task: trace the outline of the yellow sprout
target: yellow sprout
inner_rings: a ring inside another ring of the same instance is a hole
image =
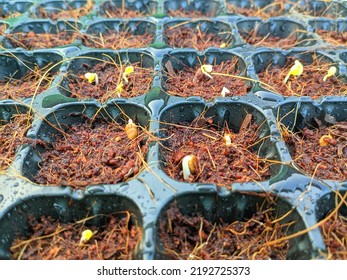
[[[300,76],[303,72],[303,66],[300,61],[296,60],[295,60],[294,64],[290,69],[283,82],[285,85],[292,74],[293,77],[294,76]]]
[[[128,80],[127,76],[134,72],[134,67],[132,66],[127,66],[124,71],[123,74],[123,78],[126,84],[127,82],[128,84]]]
[[[117,85],[116,90],[118,97],[120,97],[122,92],[123,92],[124,89],[123,88],[124,84],[121,82]]]
[[[183,158],[182,162],[183,178],[187,181],[191,175],[197,175],[199,172],[199,162],[198,158],[194,155],[188,155]]]
[[[85,243],[89,241],[93,235],[93,232],[91,230],[87,229],[88,230],[84,230],[81,235],[80,241],[79,245],[80,243],[80,245]]]
[[[209,74],[212,73],[213,69],[213,66],[211,65],[205,65],[205,64],[200,67],[202,73],[211,79],[213,79],[213,77]]]
[[[225,95],[231,92],[230,91],[228,88],[224,87],[223,88],[221,92],[221,96],[223,97],[227,96]]]
[[[319,145],[323,147],[328,145],[330,143],[326,140],[331,139],[329,140],[333,139],[332,135],[330,134],[326,135],[323,135],[319,140]]]
[[[227,44],[223,42],[220,46],[220,48],[226,48]]]
[[[329,68],[326,75],[323,77],[323,78],[324,83],[327,79],[328,78],[335,75],[337,71],[337,68],[334,66],[333,66]]]
[[[95,84],[98,84],[98,75],[95,73],[87,73],[84,75],[86,79],[87,79],[89,83],[91,83],[95,82]]]

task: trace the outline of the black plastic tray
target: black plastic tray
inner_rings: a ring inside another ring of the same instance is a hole
[[[48,1],[44,5],[35,0],[19,3],[0,3],[3,10],[18,11],[22,14],[1,22],[9,27],[0,39],[3,49],[0,53],[0,81],[10,77],[20,78],[36,66],[41,68],[50,63],[54,66],[49,70],[55,74],[55,79],[48,90],[27,99],[0,101],[0,120],[8,121],[14,113],[31,111],[33,122],[27,133],[28,137],[50,143],[54,134],[59,132],[53,127],[81,122],[81,114],[92,117],[96,114],[124,124],[129,116],[159,139],[150,144],[146,159],[146,167],[137,176],[119,184],[104,184],[88,186],[84,189],[74,190],[68,186],[44,186],[33,183],[33,178],[38,171],[43,149],[31,144],[20,147],[12,164],[4,174],[0,174],[0,259],[11,259],[9,248],[18,234],[25,234],[27,230],[27,218],[30,213],[37,218],[43,215],[58,218],[65,222],[75,221],[88,215],[108,213],[127,210],[133,213],[143,230],[141,246],[132,258],[149,260],[166,258],[158,233],[160,223],[165,217],[165,211],[174,201],[184,214],[201,213],[208,220],[214,222],[222,218],[226,222],[250,218],[256,210],[256,206],[263,203],[268,194],[276,199],[275,213],[279,216],[290,213],[282,222],[297,221],[288,230],[288,235],[307,230],[303,234],[291,239],[287,259],[310,259],[323,258],[326,247],[319,227],[314,226],[334,209],[336,192],[344,194],[347,188],[346,181],[336,181],[313,178],[294,164],[288,148],[282,139],[277,121],[281,120],[283,124],[294,129],[299,129],[312,122],[312,118],[323,119],[333,116],[338,121],[346,121],[347,99],[343,96],[331,96],[313,100],[307,97],[285,97],[278,93],[268,91],[260,82],[256,74],[270,64],[284,65],[286,57],[294,56],[301,60],[311,60],[314,55],[320,56],[337,66],[340,79],[346,79],[347,52],[343,49],[333,48],[314,33],[314,28],[329,29],[333,26],[343,26],[337,30],[345,31],[343,19],[329,19],[321,17],[345,9],[346,3],[331,2],[334,7],[325,12],[321,12],[322,1],[312,1],[311,14],[304,13],[304,1],[285,5],[285,17],[265,19],[245,17],[241,15],[228,13],[224,1],[131,1],[126,2],[128,8],[149,14],[137,19],[106,18],[105,12],[109,5],[121,7],[122,1],[96,1],[91,11],[81,18],[55,21],[35,18],[40,5],[46,9],[66,8],[65,1]],[[258,133],[262,140],[256,147],[259,155],[277,162],[271,168],[270,180],[244,183],[232,182],[226,187],[197,182],[191,183],[173,180],[164,170],[163,143],[166,137],[165,129],[169,124],[190,123],[199,116],[211,117],[214,123],[227,123],[230,128],[238,129],[247,113],[252,114],[253,121],[262,125]],[[83,63],[94,64],[106,59],[114,59],[117,63],[140,62],[144,67],[153,69],[153,82],[150,91],[133,98],[113,98],[104,103],[91,99],[72,99],[67,89],[68,75],[84,72]],[[180,70],[184,66],[193,67],[204,61],[209,64],[217,64],[233,57],[239,58],[238,67],[252,89],[244,96],[217,97],[212,100],[205,100],[198,96],[184,98],[170,95],[166,92],[167,62],[171,61],[173,68]],[[86,48],[79,39],[71,45],[56,48],[28,51],[21,48],[13,49],[6,36],[18,32],[53,33],[68,29],[84,34],[101,33],[107,30],[130,30],[135,33],[152,33],[156,39],[146,48],[114,50]],[[200,52],[193,49],[174,49],[168,45],[165,36],[165,27],[184,24],[195,27],[197,23],[214,33],[226,33],[232,44],[226,48],[213,47]],[[256,26],[262,35],[270,33],[283,38],[298,28],[311,43],[298,46],[294,49],[265,48],[248,45],[242,38],[242,32],[251,32]],[[196,10],[203,14],[204,18],[169,18],[168,9]],[[273,1],[227,1],[249,8],[253,2],[256,6],[263,7]],[[71,7],[79,7],[86,1],[72,1]],[[342,215],[347,216],[347,209],[345,205],[339,209]]]

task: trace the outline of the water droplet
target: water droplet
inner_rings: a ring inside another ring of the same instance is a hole
[[[203,192],[212,191],[216,190],[214,189],[216,188],[210,185],[206,185],[202,184],[200,186],[200,184],[196,186],[196,188],[197,190]]]
[[[128,190],[129,186],[129,184],[127,183],[122,183],[120,186],[120,190],[124,191]]]
[[[25,211],[29,208],[27,204],[25,203],[24,202],[21,206],[21,208],[24,212]]]
[[[62,205],[55,203],[53,205],[57,212],[61,215],[65,215],[67,211],[66,208],[65,209]]]
[[[150,207],[148,212],[151,214],[154,214],[156,211],[156,207]]]
[[[152,241],[153,229],[151,226],[151,228],[147,228],[146,231],[146,235],[145,246],[148,247],[152,247],[152,243],[153,245]]]
[[[270,92],[264,91],[259,91],[255,93],[256,96],[261,99],[266,101],[275,102],[280,102],[284,100],[285,99],[281,96]]]
[[[90,186],[92,187],[88,187],[86,191],[90,194],[101,193],[103,193],[105,190],[103,186]]]
[[[4,197],[4,196],[0,194],[0,203],[3,201]]]

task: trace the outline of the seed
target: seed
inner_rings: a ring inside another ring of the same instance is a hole
[[[198,158],[194,155],[188,155],[183,158],[182,163],[183,174],[184,180],[188,180],[191,175],[195,176],[198,175],[200,169],[199,166],[199,162]]]
[[[323,147],[328,145],[329,143],[328,141],[334,138],[329,134],[327,135],[323,135],[319,140],[319,145]]]
[[[131,140],[135,139],[138,135],[138,129],[136,124],[134,123],[133,123],[132,119],[129,119],[128,123],[125,127],[125,131],[129,139]]]
[[[88,230],[84,230],[81,235],[80,243],[78,244],[83,244],[89,241],[92,236],[93,236],[93,232],[91,230],[87,229]]]

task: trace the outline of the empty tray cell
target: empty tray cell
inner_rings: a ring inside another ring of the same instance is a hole
[[[33,4],[32,2],[22,1],[0,1],[0,19],[6,19],[20,16],[28,10]]]
[[[266,50],[257,52],[253,56],[253,63],[261,84],[261,87],[280,94],[284,96],[308,96],[314,99],[330,96],[345,95],[347,88],[344,75],[339,75],[339,66],[332,59],[320,52],[306,51],[301,53],[297,52],[286,53],[284,52]]]
[[[310,26],[313,28],[314,32],[320,36],[325,42],[335,47],[343,46],[347,46],[347,22],[344,20],[340,20],[336,21],[327,19],[314,19],[309,22]]]
[[[290,152],[293,162],[299,167],[299,171],[312,177],[316,177],[320,179],[344,181],[347,177],[347,172],[345,167],[347,163],[347,119],[345,113],[347,106],[347,102],[327,102],[320,105],[316,105],[312,102],[304,102],[300,104],[293,102],[288,102],[280,107],[279,111],[278,120],[283,139],[286,143]]]
[[[56,72],[60,69],[60,63],[63,59],[61,55],[56,52],[50,51],[45,51],[43,52],[37,51],[35,52],[6,52],[0,53],[0,99],[21,99],[30,98],[41,93],[49,88]]]
[[[249,19],[241,20],[237,23],[237,27],[240,34],[247,43],[255,46],[270,47],[276,47],[284,49],[289,49],[295,47],[306,47],[315,45],[317,41],[313,34],[309,34],[303,26],[293,20],[287,19],[278,18],[274,19],[270,19],[266,22],[256,19]]]
[[[27,50],[42,49],[52,48],[64,46],[69,45],[75,43],[76,40],[80,38],[81,34],[78,30],[81,28],[81,24],[77,22],[60,21],[53,23],[49,20],[39,20],[37,21],[32,21],[19,25],[12,30],[10,34],[5,34],[5,38],[2,43],[4,47],[11,48],[22,48]]]
[[[38,18],[49,18],[53,20],[66,19],[77,19],[86,15],[90,12],[94,4],[92,0],[86,0],[84,1],[46,1],[38,6],[34,15]]]
[[[343,4],[338,1],[318,1],[312,0],[314,1],[297,1],[297,2],[292,8],[292,12],[295,12],[306,15],[316,17],[338,18],[347,16],[347,8],[345,5],[345,0]]]
[[[87,29],[87,33],[82,40],[83,45],[94,48],[108,48],[112,49],[133,48],[137,48],[146,47],[154,42],[156,33],[156,25],[152,22],[145,20],[133,20],[129,21],[111,20],[103,20],[92,24]]]
[[[86,99],[94,98],[104,102],[109,99],[120,97],[129,98],[142,95],[148,92],[152,85],[154,60],[152,56],[147,53],[138,51],[126,51],[122,52],[104,51],[92,51],[84,53],[79,56],[74,58],[69,65],[67,72],[60,86],[60,90],[65,95],[81,99]]]
[[[225,52],[208,51],[203,55],[199,55],[195,52],[191,51],[179,51],[165,55],[162,63],[164,67],[164,76],[163,87],[169,95],[185,97],[194,96],[199,96],[207,100],[212,100],[217,97],[225,96],[225,97],[246,95],[251,89],[251,83],[247,77],[247,70],[244,60],[236,54]]]
[[[148,119],[147,111],[142,107],[131,104],[121,104],[113,103],[103,110],[94,104],[73,103],[60,106],[46,116],[40,123],[35,135],[41,144],[30,148],[24,156],[25,160],[22,167],[23,175],[35,182],[44,185],[63,185],[75,188],[83,188],[88,185],[107,184],[114,184],[128,180],[136,175],[141,171],[148,146],[145,130]]]
[[[207,16],[212,17],[216,16],[219,12],[221,5],[219,1],[193,0],[194,1],[188,0],[183,1],[173,0],[175,1],[166,0],[164,3],[164,12],[171,17],[202,17]]]
[[[167,205],[161,210],[157,223],[157,244],[155,257],[159,259],[222,260],[242,260],[263,259],[267,260],[290,259],[310,259],[312,251],[310,239],[306,234],[290,239],[291,235],[306,229],[302,218],[288,202],[278,197],[273,197],[266,195],[249,195],[237,193],[233,193],[226,197],[219,197],[212,194],[196,194],[182,195]]]
[[[142,259],[141,249],[142,231],[142,216],[137,206],[133,201],[126,197],[115,195],[86,197],[82,200],[74,200],[69,197],[56,194],[52,196],[42,196],[22,201],[4,215],[0,221],[1,232],[0,259],[45,260],[86,260]]]
[[[10,166],[13,161],[17,151],[21,145],[27,142],[26,133],[31,123],[31,118],[28,112],[28,108],[22,105],[13,103],[0,103],[0,174],[4,172]]]
[[[346,204],[347,198],[347,192],[332,192],[322,197],[318,202],[316,208],[316,215],[320,225],[321,232],[323,236],[326,246],[326,251],[321,253],[326,259],[343,260],[347,260],[347,238],[346,240],[347,232],[347,208]]]
[[[285,14],[286,8],[289,4],[284,1],[276,0],[244,0],[238,1],[240,0],[226,0],[225,3],[228,12],[243,15],[249,17],[255,17],[268,18],[278,16]]]
[[[160,122],[164,124],[160,128],[163,144],[160,151],[161,155],[162,167],[170,177],[178,181],[195,182],[216,184],[220,186],[229,186],[235,182],[265,181],[279,172],[279,166],[275,164],[279,157],[278,149],[270,138],[270,129],[265,117],[262,112],[254,107],[244,103],[232,102],[219,102],[207,109],[201,104],[188,103],[176,104],[163,112],[160,117]]]
[[[101,16],[111,18],[131,18],[144,17],[152,15],[156,13],[158,4],[156,1],[148,0],[112,0],[110,1],[104,1],[99,8],[98,14]]]
[[[224,22],[215,20],[193,20],[189,21],[185,20],[173,20],[164,24],[164,42],[168,45],[175,48],[194,48],[201,51],[209,47],[217,47],[224,48],[234,45],[236,40],[232,32],[230,25]]]

